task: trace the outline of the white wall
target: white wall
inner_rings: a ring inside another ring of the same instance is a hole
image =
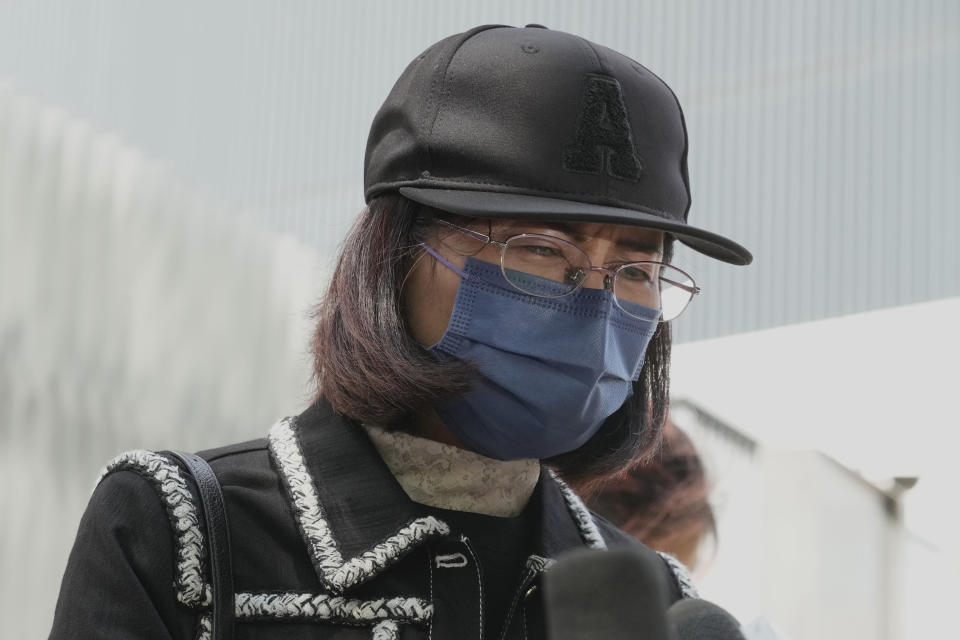
[[[831,640],[836,639],[905,640],[942,635],[954,600],[960,597],[960,573],[951,565],[948,553],[906,529],[900,516],[888,511],[887,494],[820,452],[772,449],[724,434],[682,400],[675,402],[672,418],[691,436],[706,466],[718,528],[717,545],[707,544],[695,577],[703,597],[724,605],[745,624],[761,620],[792,640]]]

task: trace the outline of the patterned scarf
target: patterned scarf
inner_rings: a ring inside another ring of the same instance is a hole
[[[470,451],[399,431],[389,431],[373,425],[362,425],[382,458],[410,499],[418,503],[434,507],[502,517],[513,517],[520,514],[530,498],[539,478],[540,462],[534,459],[503,461],[488,458]]]

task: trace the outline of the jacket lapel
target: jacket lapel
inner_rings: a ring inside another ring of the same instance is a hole
[[[272,460],[282,480],[288,500],[318,577],[328,591],[340,594],[375,577],[427,540],[448,535],[450,527],[411,501],[392,475],[361,428],[335,412],[325,401],[321,400],[299,416],[282,419],[274,425],[269,434],[269,447]],[[603,550],[606,545],[590,513],[577,496],[551,471],[543,468],[535,493],[540,500],[540,533],[537,552],[542,558],[552,558],[566,550],[584,546]]]
[[[339,594],[374,577],[428,539],[449,534],[449,526],[433,516],[424,516],[398,485],[361,429],[333,411],[327,403],[321,401],[296,418],[285,418],[274,425],[269,436],[269,446],[272,460],[283,481],[286,493],[318,577],[328,591]]]
[[[554,472],[544,468],[537,489],[540,495],[541,505],[540,538],[538,554],[545,558],[554,558],[565,551],[585,546],[596,549],[605,549],[606,545],[589,511],[579,498]]]

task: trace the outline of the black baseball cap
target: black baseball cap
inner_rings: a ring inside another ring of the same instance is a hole
[[[522,28],[488,24],[439,41],[407,66],[374,119],[365,152],[365,201],[392,192],[443,211],[470,216],[629,224],[663,230],[699,252],[732,264],[750,264],[750,251],[728,238],[686,224],[691,201],[687,168],[687,136],[682,110],[673,92],[658,76],[628,57],[574,35],[533,25]]]

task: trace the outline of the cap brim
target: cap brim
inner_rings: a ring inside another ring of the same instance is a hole
[[[720,235],[650,213],[631,209],[537,196],[507,193],[410,187],[402,187],[398,190],[405,197],[418,203],[460,215],[489,217],[493,218],[504,217],[539,220],[594,222],[634,225],[666,231],[677,237],[680,241],[699,252],[719,260],[736,265],[746,265],[752,263],[752,255],[746,248]]]

